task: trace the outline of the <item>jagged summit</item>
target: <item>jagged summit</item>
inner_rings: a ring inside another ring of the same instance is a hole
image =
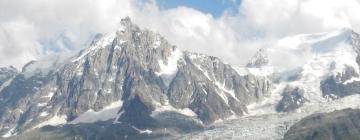
[[[195,53],[181,51],[158,34],[140,28],[129,19],[125,18],[121,22],[120,28],[116,31],[99,36],[87,47],[75,55],[67,55],[67,57],[56,56],[43,60],[30,63],[23,72],[17,74],[10,84],[3,88],[0,93],[0,134],[6,137],[48,125],[57,125],[61,124],[74,125],[81,123],[96,125],[96,122],[102,121],[109,126],[121,126],[136,132],[135,134],[141,134],[143,130],[150,130],[156,133],[162,133],[161,129],[168,128],[170,132],[181,133],[200,128],[215,122],[244,115],[247,111],[246,105],[262,100],[269,94],[271,84],[265,77],[259,78],[252,75],[241,75],[231,66],[214,57]]]
[[[268,55],[266,49],[261,49],[251,58],[250,62],[246,65],[246,67],[253,68],[260,68],[260,67],[268,65],[269,61]]]

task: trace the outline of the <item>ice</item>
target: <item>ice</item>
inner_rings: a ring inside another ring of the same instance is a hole
[[[349,108],[360,108],[360,95],[352,95],[338,100],[330,101],[324,104],[310,104],[303,107],[298,111],[287,113],[272,113],[257,115],[247,115],[240,118],[228,120],[224,120],[214,124],[215,125],[205,131],[194,132],[178,138],[182,140],[187,139],[199,140],[206,139],[239,139],[264,140],[281,140],[286,132],[292,125],[300,120],[305,117],[310,115],[314,113],[324,113]]]

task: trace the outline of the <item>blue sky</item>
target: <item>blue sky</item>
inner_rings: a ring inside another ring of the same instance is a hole
[[[231,13],[232,14],[237,13],[241,0],[156,0],[159,7],[164,10],[178,7],[179,6],[184,6],[196,9],[205,13],[208,13],[214,16],[215,17],[220,17],[224,11],[227,11]]]

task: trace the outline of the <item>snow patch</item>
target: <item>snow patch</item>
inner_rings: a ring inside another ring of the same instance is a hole
[[[264,77],[272,75],[275,71],[274,72],[274,67],[272,66],[263,66],[259,68],[237,67],[233,67],[234,70],[241,76],[243,76],[251,74],[251,75]]]
[[[169,105],[157,106],[156,108],[151,114],[151,116],[155,116],[162,113],[163,112],[176,112],[180,114],[182,114],[186,116],[194,117],[197,116],[195,112],[193,112],[190,108],[186,108],[180,109],[175,108],[172,106],[168,104]]]
[[[224,81],[222,85],[220,82],[216,81],[215,84],[221,91],[219,92],[218,93],[220,97],[224,100],[227,105],[228,103],[229,102],[227,97],[225,93],[229,94],[231,97],[237,101],[239,101],[235,94],[233,89],[230,90],[226,89],[225,84],[225,83]]]
[[[347,84],[360,81],[360,78],[358,77],[352,77],[352,78],[342,83],[345,85],[347,85]]]
[[[45,96],[40,97],[43,98],[47,98],[51,99],[53,97],[54,93],[55,92],[49,92],[49,94]]]
[[[47,103],[38,103],[37,106],[39,107],[43,107],[47,105]]]
[[[54,126],[62,124],[64,124],[68,121],[66,119],[68,118],[64,115],[61,116],[55,116],[45,121],[34,127],[34,128],[38,128],[49,125]]]
[[[42,117],[48,116],[48,113],[47,112],[43,112],[39,115]]]
[[[16,135],[15,128],[15,127],[11,129],[1,137],[6,138]]]
[[[142,130],[134,126],[130,126],[141,134],[151,134],[152,132],[152,131],[148,129]]]
[[[260,68],[247,68],[248,72],[253,75],[256,76],[264,76],[262,77],[268,76],[274,73],[274,71],[273,67],[269,66],[264,66]]]
[[[167,64],[165,64],[163,60],[159,60],[158,62],[160,67],[160,71],[155,73],[156,75],[161,76],[161,77],[166,85],[168,86],[172,80],[175,76],[177,72],[178,68],[178,61],[182,58],[183,54],[181,50],[175,49],[168,58]]]
[[[153,48],[155,48],[155,49],[159,47],[160,47],[161,43],[161,39],[159,35],[157,35],[154,43]]]
[[[94,54],[97,50],[107,47],[105,46],[111,45],[116,36],[117,35],[113,33],[111,34],[107,34],[94,44],[90,46],[90,48],[83,50],[85,51],[81,53],[80,56],[79,56],[71,61],[72,62],[74,63],[82,59],[89,54]]]
[[[0,93],[5,87],[9,86],[15,77],[13,77],[9,79],[0,86]]]
[[[118,116],[118,112],[122,106],[123,102],[122,101],[119,101],[111,103],[109,106],[108,106],[101,110],[97,112],[96,112],[91,109],[82,114],[74,120],[68,123],[70,124],[87,123],[92,123],[100,121],[104,121],[116,118]]]
[[[151,134],[153,132],[151,130],[147,129],[145,130],[139,130],[139,133],[142,134]]]

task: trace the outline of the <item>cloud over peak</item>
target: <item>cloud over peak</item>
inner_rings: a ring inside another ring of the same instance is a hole
[[[115,30],[123,17],[129,16],[141,27],[156,31],[163,35],[173,44],[182,49],[209,54],[219,57],[230,63],[237,65],[244,65],[259,48],[265,47],[282,37],[303,33],[314,33],[334,30],[346,27],[353,28],[356,32],[360,27],[360,6],[357,0],[345,0],[341,1],[335,0],[295,0],[291,1],[285,0],[273,0],[269,1],[255,0],[242,0],[237,15],[224,13],[218,17],[200,11],[196,9],[183,6],[167,9],[160,9],[156,0],[79,0],[75,1],[69,0],[56,0],[52,1],[38,0],[12,0],[10,1],[0,1],[0,66],[14,65],[19,68],[28,61],[40,58],[45,55],[84,47],[95,34],[109,32]]]

